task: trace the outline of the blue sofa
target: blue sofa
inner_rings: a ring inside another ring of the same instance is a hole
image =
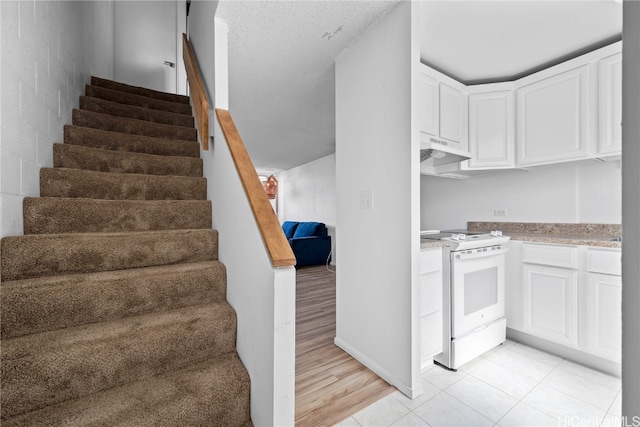
[[[324,264],[330,261],[331,245],[331,238],[328,234],[327,228],[324,223],[314,222],[305,222],[287,221],[282,224],[283,231],[289,242],[296,258],[296,267],[320,264]]]

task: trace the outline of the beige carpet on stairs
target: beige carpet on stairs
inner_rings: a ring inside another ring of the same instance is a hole
[[[11,426],[251,426],[249,377],[236,352],[237,318],[226,298],[226,269],[218,260],[217,231],[211,228],[211,202],[206,200],[206,184],[189,99],[93,77],[73,114],[73,123],[64,128],[64,143],[53,145],[54,166],[40,170],[41,196],[24,198],[24,235],[4,237],[0,243],[1,425]]]

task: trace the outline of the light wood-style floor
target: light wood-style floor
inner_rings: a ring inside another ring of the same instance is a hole
[[[334,344],[336,329],[336,310],[335,273],[328,271],[325,266],[302,267],[297,270],[296,323],[296,403],[295,418],[296,426],[329,426],[350,416],[396,390]]]

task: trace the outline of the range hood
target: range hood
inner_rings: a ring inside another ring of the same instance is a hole
[[[458,163],[467,160],[471,157],[470,153],[465,151],[454,148],[448,145],[447,142],[431,137],[426,142],[423,138],[421,141],[420,148],[420,163],[426,163],[426,166],[438,166],[453,163]]]

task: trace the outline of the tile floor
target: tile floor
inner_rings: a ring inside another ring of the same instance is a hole
[[[454,372],[433,365],[422,373],[424,394],[415,400],[409,399],[397,391],[337,424],[339,426],[501,426],[577,426],[604,427],[621,426],[621,380],[558,357],[512,341],[508,342],[475,359]]]

